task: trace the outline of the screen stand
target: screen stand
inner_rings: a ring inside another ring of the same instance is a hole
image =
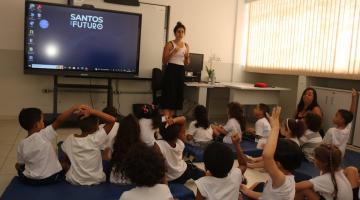
[[[112,83],[112,79],[110,78],[107,79],[107,85],[99,85],[79,84],[69,84],[59,83],[58,80],[58,76],[53,76],[53,113],[44,114],[44,121],[46,125],[48,125],[52,123],[56,118],[59,114],[58,113],[58,96],[59,88],[85,89],[89,89],[89,91],[94,89],[101,90],[107,90],[107,107],[113,107],[113,94]],[[76,117],[73,117],[66,121],[63,125],[63,127],[73,127],[77,126],[76,119],[77,121]]]

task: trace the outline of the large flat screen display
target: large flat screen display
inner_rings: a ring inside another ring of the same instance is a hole
[[[141,27],[141,14],[130,13],[115,11],[70,6],[50,3],[26,1],[25,12],[24,62],[24,72],[27,73],[76,76],[105,77],[127,77],[137,75],[139,70],[139,58]]]

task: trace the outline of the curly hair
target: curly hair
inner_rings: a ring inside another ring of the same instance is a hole
[[[227,107],[228,107],[228,111],[230,118],[234,118],[238,121],[239,125],[240,123],[241,131],[245,131],[246,122],[245,119],[244,112],[242,107],[239,103],[235,102],[230,102]]]
[[[113,149],[112,156],[110,162],[111,169],[115,170],[114,171],[114,175],[116,176],[123,175],[122,167],[124,158],[127,153],[132,145],[139,143],[142,143],[140,137],[140,128],[138,122],[134,116],[130,114],[129,114],[120,121],[120,125],[113,145]]]
[[[122,169],[126,177],[128,177],[132,183],[138,186],[144,186],[151,187],[159,183],[162,183],[166,171],[165,160],[161,153],[157,152],[154,148],[149,147],[141,143],[137,143],[139,144],[135,144],[130,148],[123,161]]]

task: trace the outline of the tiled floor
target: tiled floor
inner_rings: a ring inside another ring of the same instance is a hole
[[[17,120],[0,120],[0,197],[13,177],[17,175],[14,166],[16,162],[16,157],[17,145],[27,134],[18,124]],[[257,170],[248,169],[245,174],[248,181],[248,185],[252,184],[259,181],[263,181],[267,179],[267,174]],[[70,134],[79,133],[79,129],[59,129],[58,132],[58,136],[54,142],[54,147],[57,142],[62,141]],[[190,188],[196,193],[196,187],[194,181],[188,181],[186,185]],[[201,168],[205,168],[204,167],[203,163],[197,163],[196,165]],[[233,166],[237,166],[236,162]]]

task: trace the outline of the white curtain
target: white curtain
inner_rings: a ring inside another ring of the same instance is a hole
[[[360,79],[360,25],[359,21],[360,15],[360,0],[258,0],[248,2],[248,9],[249,17],[247,35],[247,46],[245,71],[265,73],[290,74],[351,79]]]

